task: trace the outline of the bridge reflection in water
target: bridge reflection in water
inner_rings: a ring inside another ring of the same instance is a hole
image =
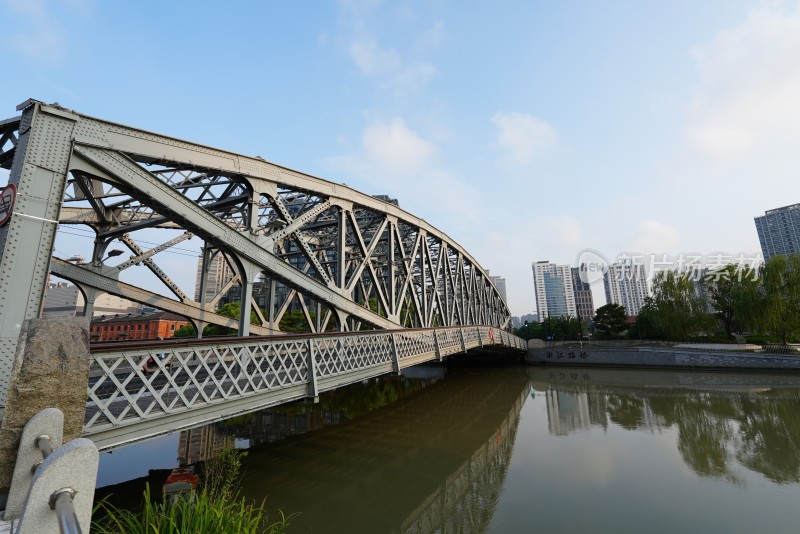
[[[743,484],[741,468],[757,473],[778,484],[800,483],[800,374],[786,374],[590,369],[531,367],[529,372],[535,394],[543,394],[546,398],[549,434],[556,436],[565,436],[576,432],[615,425],[628,430],[646,430],[659,433],[671,428],[677,429],[677,448],[685,464],[699,476],[719,479],[738,485]]]
[[[519,421],[519,414],[531,389],[525,369],[513,366],[498,372],[474,368],[451,370],[443,381],[444,369],[416,368],[412,380],[378,379],[356,385],[343,396],[331,391],[318,405],[281,407],[222,423],[182,433],[179,454],[187,462],[203,460],[233,440],[247,440],[252,448],[244,462],[246,473],[240,487],[244,494],[259,501],[268,495],[267,507],[273,515],[277,509],[303,512],[292,524],[292,531],[347,532],[485,532],[504,484]],[[315,428],[320,430],[303,435],[295,435]],[[370,409],[391,402],[380,410]]]
[[[573,532],[786,531],[800,520],[793,504],[800,495],[800,376],[792,375],[522,367],[426,366],[405,370],[406,377],[381,377],[322,394],[319,403],[280,406],[183,433],[173,442],[183,463],[203,461],[229,445],[251,446],[240,489],[257,502],[266,496],[269,511],[301,512],[291,530],[298,532],[426,533],[431,532],[517,532],[531,529]]]

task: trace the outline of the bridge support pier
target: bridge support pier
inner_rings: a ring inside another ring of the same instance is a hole
[[[0,429],[0,495],[5,495],[9,490],[23,428],[37,413],[46,408],[59,408],[64,414],[64,442],[81,437],[86,409],[86,387],[91,359],[89,351],[89,317],[65,317],[60,318],[26,320],[23,324],[10,378],[5,411]]]

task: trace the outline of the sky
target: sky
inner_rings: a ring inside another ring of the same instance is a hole
[[[325,2],[101,2],[94,0],[0,0],[4,65],[0,96],[0,119],[16,115],[15,106],[30,97],[89,115],[265,159],[372,194],[387,194],[464,246],[486,270],[506,278],[509,305],[513,316],[535,311],[531,263],[542,259],[575,266],[587,249],[612,260],[622,255],[755,255],[760,251],[753,218],[770,209],[800,202],[800,5],[799,1],[675,0],[661,2],[572,0],[568,2],[439,0],[417,1],[346,0]],[[195,263],[188,253],[172,255],[182,286],[193,294]],[[595,291],[596,306],[605,302],[602,291]],[[80,248],[66,239],[57,248]]]

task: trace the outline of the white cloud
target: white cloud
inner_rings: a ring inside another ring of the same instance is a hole
[[[536,156],[549,150],[555,146],[557,138],[556,132],[549,123],[532,115],[520,113],[508,113],[498,112],[490,119],[497,129],[496,145],[503,155],[503,162],[520,165],[529,163]]]
[[[344,172],[348,175],[343,181],[359,190],[373,194],[386,194],[398,199],[402,208],[421,216],[459,242],[467,235],[471,235],[483,227],[487,216],[485,198],[475,187],[465,181],[456,173],[440,164],[438,156],[439,149],[434,143],[409,127],[403,118],[397,117],[387,121],[374,121],[366,126],[363,132],[360,150],[328,159],[328,165],[340,173]]]
[[[9,33],[6,38],[7,44],[23,56],[31,60],[56,63],[64,59],[66,42],[65,31],[51,11],[53,3],[46,0],[7,0],[6,3],[10,9],[19,14],[19,18],[17,26],[22,28],[22,31]],[[79,8],[83,3],[75,4],[61,0],[70,8]]]
[[[395,72],[399,67],[401,63],[400,56],[393,50],[382,50],[374,40],[359,40],[351,43],[349,51],[351,59],[355,62],[361,72],[368,77],[378,76]]]
[[[368,125],[364,131],[362,142],[365,156],[383,172],[400,173],[416,172],[427,165],[436,152],[435,146],[422,138],[409,128],[402,118],[395,118],[388,122],[376,122]]]
[[[410,64],[397,72],[388,80],[380,85],[381,87],[391,91],[399,96],[416,95],[422,93],[438,72],[435,66],[429,63],[423,62],[416,62]]]
[[[422,52],[437,48],[444,39],[445,35],[444,21],[439,21],[421,34],[417,39],[415,45],[417,51]]]
[[[363,75],[378,82],[380,88],[400,96],[415,95],[421,93],[428,85],[438,72],[435,66],[430,63],[422,61],[404,61],[400,54],[393,49],[382,49],[374,39],[362,39],[351,42],[349,49],[350,57]]]
[[[695,63],[699,81],[690,115],[691,122],[688,132],[689,142],[702,153],[718,162],[731,163],[766,150],[797,149],[797,140],[800,135],[800,25],[800,4],[794,4],[794,9],[786,9],[784,2],[763,3],[749,13],[746,20],[740,25],[717,33],[711,43],[691,48],[689,52]]]
[[[680,242],[679,233],[675,227],[664,224],[654,220],[645,220],[640,224],[637,232],[630,244],[630,249],[626,252],[640,252],[646,254],[665,254],[676,252]]]

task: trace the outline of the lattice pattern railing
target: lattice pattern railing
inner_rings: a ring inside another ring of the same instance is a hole
[[[463,350],[461,331],[457,329],[449,329],[442,331],[437,331],[439,350],[443,355],[452,354]]]
[[[406,358],[417,356],[436,351],[436,346],[433,330],[426,331],[422,331],[407,333],[399,333],[395,335],[398,357],[402,360]]]
[[[453,327],[395,332],[387,331],[296,337],[282,337],[221,340],[129,348],[97,348],[92,354],[84,434],[89,435],[166,416],[177,415],[213,405],[250,398],[300,385],[308,385],[311,397],[321,390],[418,363],[414,361],[403,363],[406,359],[423,356],[425,361],[480,346],[495,344],[517,349],[525,349],[525,341],[493,327]],[[325,379],[336,381],[326,386]]]
[[[350,371],[361,370],[392,361],[393,351],[391,334],[375,334],[360,336],[351,336],[314,340],[315,360],[317,377],[322,378],[342,374]]]

